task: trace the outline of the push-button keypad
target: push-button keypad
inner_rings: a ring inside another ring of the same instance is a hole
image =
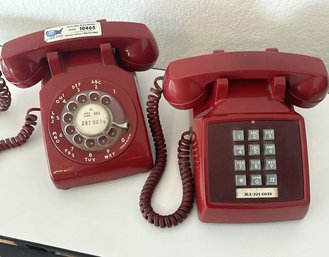
[[[277,170],[277,162],[276,157],[277,151],[275,143],[275,131],[273,128],[263,129],[257,129],[252,128],[248,129],[236,129],[232,130],[232,138],[233,158],[234,162],[232,166],[235,173],[235,187],[272,187],[278,185]]]
[[[209,197],[209,202],[216,204],[236,203],[261,205],[264,203],[270,203],[296,201],[306,199],[308,193],[305,189],[305,183],[308,183],[307,169],[305,162],[305,136],[302,120],[299,120],[300,116],[287,116],[287,120],[274,120],[269,117],[257,119],[255,114],[250,117],[245,114],[246,120],[230,120],[222,120],[222,116],[219,122],[209,122],[208,126],[207,143],[207,157],[208,157],[203,175],[203,180],[207,181],[209,189],[205,196]],[[242,156],[234,156],[234,145],[243,145],[246,153]],[[249,145],[259,145],[260,150],[259,155],[249,155]],[[264,145],[275,145],[267,150],[272,150],[275,148],[275,153],[271,151],[271,155],[264,155]],[[243,135],[244,140],[233,140],[234,130],[239,131],[238,134]],[[248,131],[258,130],[258,140],[255,140],[257,133]]]

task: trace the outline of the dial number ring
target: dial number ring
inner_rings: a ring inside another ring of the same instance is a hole
[[[49,118],[49,135],[57,149],[70,159],[82,163],[91,164],[104,162],[116,157],[124,151],[131,142],[136,131],[137,123],[137,119],[135,107],[129,95],[119,87],[109,82],[102,80],[102,86],[96,90],[92,83],[93,79],[86,79],[80,82],[80,87],[77,92],[73,87],[68,87],[58,94],[64,101],[54,101]],[[67,154],[73,152],[74,154]]]
[[[128,128],[128,121],[123,118],[124,116],[123,110],[119,102],[113,97],[103,91],[87,90],[75,95],[68,100],[63,109],[61,115],[61,127],[67,139],[74,145],[82,150],[91,151],[96,151],[105,149],[118,140],[122,133],[124,133]],[[116,136],[112,137],[112,129],[117,131]],[[77,135],[81,137],[79,141],[74,140]],[[73,111],[68,107],[73,106],[77,106]],[[102,101],[103,98],[111,100],[106,101]]]

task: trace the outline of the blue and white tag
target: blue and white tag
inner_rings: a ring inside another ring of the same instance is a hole
[[[68,39],[92,36],[98,36],[102,35],[101,26],[102,25],[98,22],[89,22],[91,23],[87,23],[75,24],[67,25],[51,28],[44,30],[44,41],[48,43],[51,42]]]

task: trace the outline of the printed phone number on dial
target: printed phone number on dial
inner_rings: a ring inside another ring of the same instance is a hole
[[[99,120],[88,120],[82,121],[81,126],[88,126],[95,125],[106,124],[106,120],[101,119]]]

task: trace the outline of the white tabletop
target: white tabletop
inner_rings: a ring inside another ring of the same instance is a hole
[[[251,256],[255,257],[310,256],[328,256],[329,252],[327,230],[329,226],[329,174],[328,170],[329,144],[328,130],[329,126],[328,112],[329,108],[329,97],[316,107],[311,109],[297,109],[305,118],[307,130],[311,186],[311,206],[305,219],[298,221],[256,224],[207,224],[199,221],[195,207],[185,222],[176,227],[168,229],[160,229],[148,224],[142,217],[138,204],[139,194],[148,174],[144,173],[117,180],[65,190],[59,190],[54,187],[49,176],[40,125],[38,125],[35,133],[27,144],[16,149],[0,153],[0,190],[1,198],[0,221],[0,234],[8,236],[102,256],[219,256]],[[176,157],[177,142],[181,133],[189,128],[189,111],[180,111],[170,107],[166,101],[162,99],[160,112],[167,142],[169,154],[167,169],[155,193],[153,200],[154,208],[163,213],[168,213],[176,209],[181,199],[181,188]],[[6,112],[0,114],[0,138],[12,136],[18,132],[23,122],[26,110],[31,107],[39,107],[38,94],[41,85],[22,90],[11,86],[13,98],[12,107]],[[137,74],[142,102],[144,103],[154,78],[164,73],[155,69]]]

